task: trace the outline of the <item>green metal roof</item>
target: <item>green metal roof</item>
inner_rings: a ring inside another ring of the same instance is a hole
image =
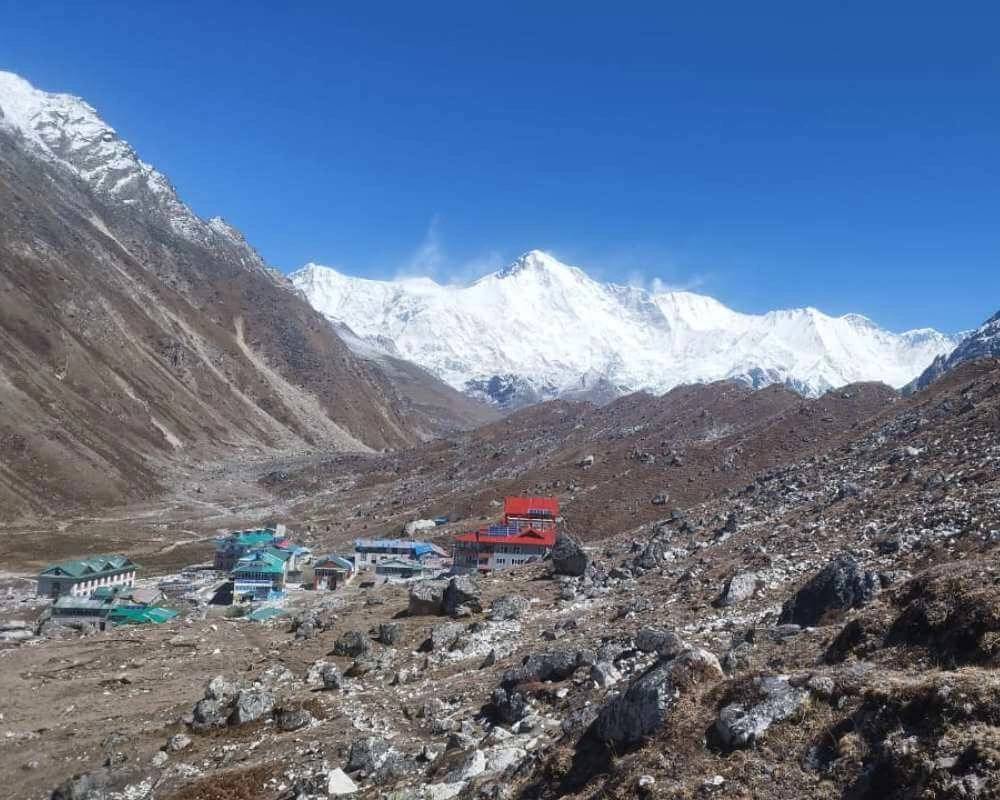
[[[285,560],[265,550],[256,550],[239,559],[233,571],[235,574],[243,571],[284,573],[285,569]]]
[[[263,606],[254,610],[246,615],[246,619],[261,622],[269,620],[287,613],[283,609],[273,606]]]
[[[112,609],[108,615],[108,620],[116,624],[161,624],[178,616],[178,612],[170,609],[150,606],[142,608],[121,607]]]
[[[53,564],[44,569],[40,574],[44,576],[64,576],[79,579],[119,571],[126,568],[135,568],[137,565],[124,555],[99,555],[85,559],[70,560]]]
[[[264,548],[264,552],[273,557],[280,559],[282,562],[287,561],[291,558],[292,554],[290,550],[273,547]]]

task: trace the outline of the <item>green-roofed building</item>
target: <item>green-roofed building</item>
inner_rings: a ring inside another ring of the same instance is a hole
[[[231,571],[242,557],[252,550],[263,548],[269,548],[276,544],[285,541],[285,528],[282,524],[277,526],[233,532],[216,539],[214,562],[215,569],[226,572]]]
[[[87,558],[65,561],[50,565],[40,572],[37,579],[37,592],[39,596],[58,598],[64,595],[75,597],[88,597],[100,588],[133,587],[138,566],[126,556],[116,554],[95,556]]]
[[[289,553],[273,548],[253,550],[239,559],[232,572],[234,581],[233,594],[234,602],[255,601],[266,600],[282,596],[289,567]]]

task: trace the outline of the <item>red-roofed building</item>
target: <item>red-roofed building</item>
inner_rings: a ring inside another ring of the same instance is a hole
[[[510,527],[516,530],[528,529],[541,530],[555,530],[557,519],[559,515],[559,506],[558,499],[554,497],[535,497],[511,496],[504,499],[504,526]]]
[[[543,560],[554,545],[559,507],[558,500],[553,497],[517,497],[505,497],[503,522],[478,531],[463,534],[456,537],[454,552],[454,566],[457,570],[488,572]]]

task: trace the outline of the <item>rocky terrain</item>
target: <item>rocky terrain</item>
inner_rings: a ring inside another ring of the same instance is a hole
[[[5,796],[79,798],[300,798],[338,796],[414,798],[698,797],[777,798],[988,798],[1000,793],[997,658],[1000,521],[1000,364],[989,360],[964,364],[906,400],[874,387],[855,387],[824,399],[813,416],[798,398],[766,404],[725,384],[666,399],[657,418],[644,397],[631,399],[647,416],[651,438],[689,443],[681,462],[691,464],[701,405],[745,428],[770,432],[773,456],[745,450],[738,470],[703,468],[704,488],[675,495],[596,537],[591,526],[572,524],[588,541],[563,536],[550,562],[491,577],[365,588],[359,583],[334,594],[297,593],[286,617],[258,624],[196,606],[166,625],[36,640],[2,650]],[[567,440],[566,469],[594,474],[602,457],[594,414],[625,422],[626,414],[555,404],[531,410],[553,427],[567,413],[588,421],[589,435],[569,424],[552,435]],[[557,489],[572,521],[578,501],[565,483]],[[6,615],[27,619],[37,612],[6,603]],[[413,479],[401,469],[399,487]]]

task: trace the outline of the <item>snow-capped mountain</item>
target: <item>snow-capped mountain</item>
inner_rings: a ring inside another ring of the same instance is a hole
[[[910,385],[910,389],[918,390],[924,388],[941,376],[964,362],[984,358],[1000,358],[1000,311],[967,335],[951,353],[938,356],[928,368]]]
[[[219,217],[203,220],[181,201],[167,177],[140,159],[132,147],[84,100],[73,95],[41,91],[16,74],[0,70],[0,125],[18,137],[25,150],[81,179],[99,198],[139,210],[151,221],[157,221],[175,233],[197,243],[209,245],[226,244],[240,248],[244,266],[263,270],[267,269],[257,253],[246,242],[242,234]]]
[[[530,251],[509,266],[464,286],[441,285],[427,278],[381,281],[351,277],[312,263],[290,277],[314,307],[332,321],[346,326],[370,345],[419,364],[458,389],[508,407],[559,396],[611,396],[641,389],[659,393],[681,384],[732,378],[757,386],[781,383],[810,396],[850,382],[878,380],[902,388],[938,356],[949,353],[957,343],[956,338],[927,328],[892,334],[861,315],[831,317],[812,308],[775,311],[762,315],[739,314],[710,297],[688,292],[658,292],[595,281],[579,268],[569,266],[541,251]]]

